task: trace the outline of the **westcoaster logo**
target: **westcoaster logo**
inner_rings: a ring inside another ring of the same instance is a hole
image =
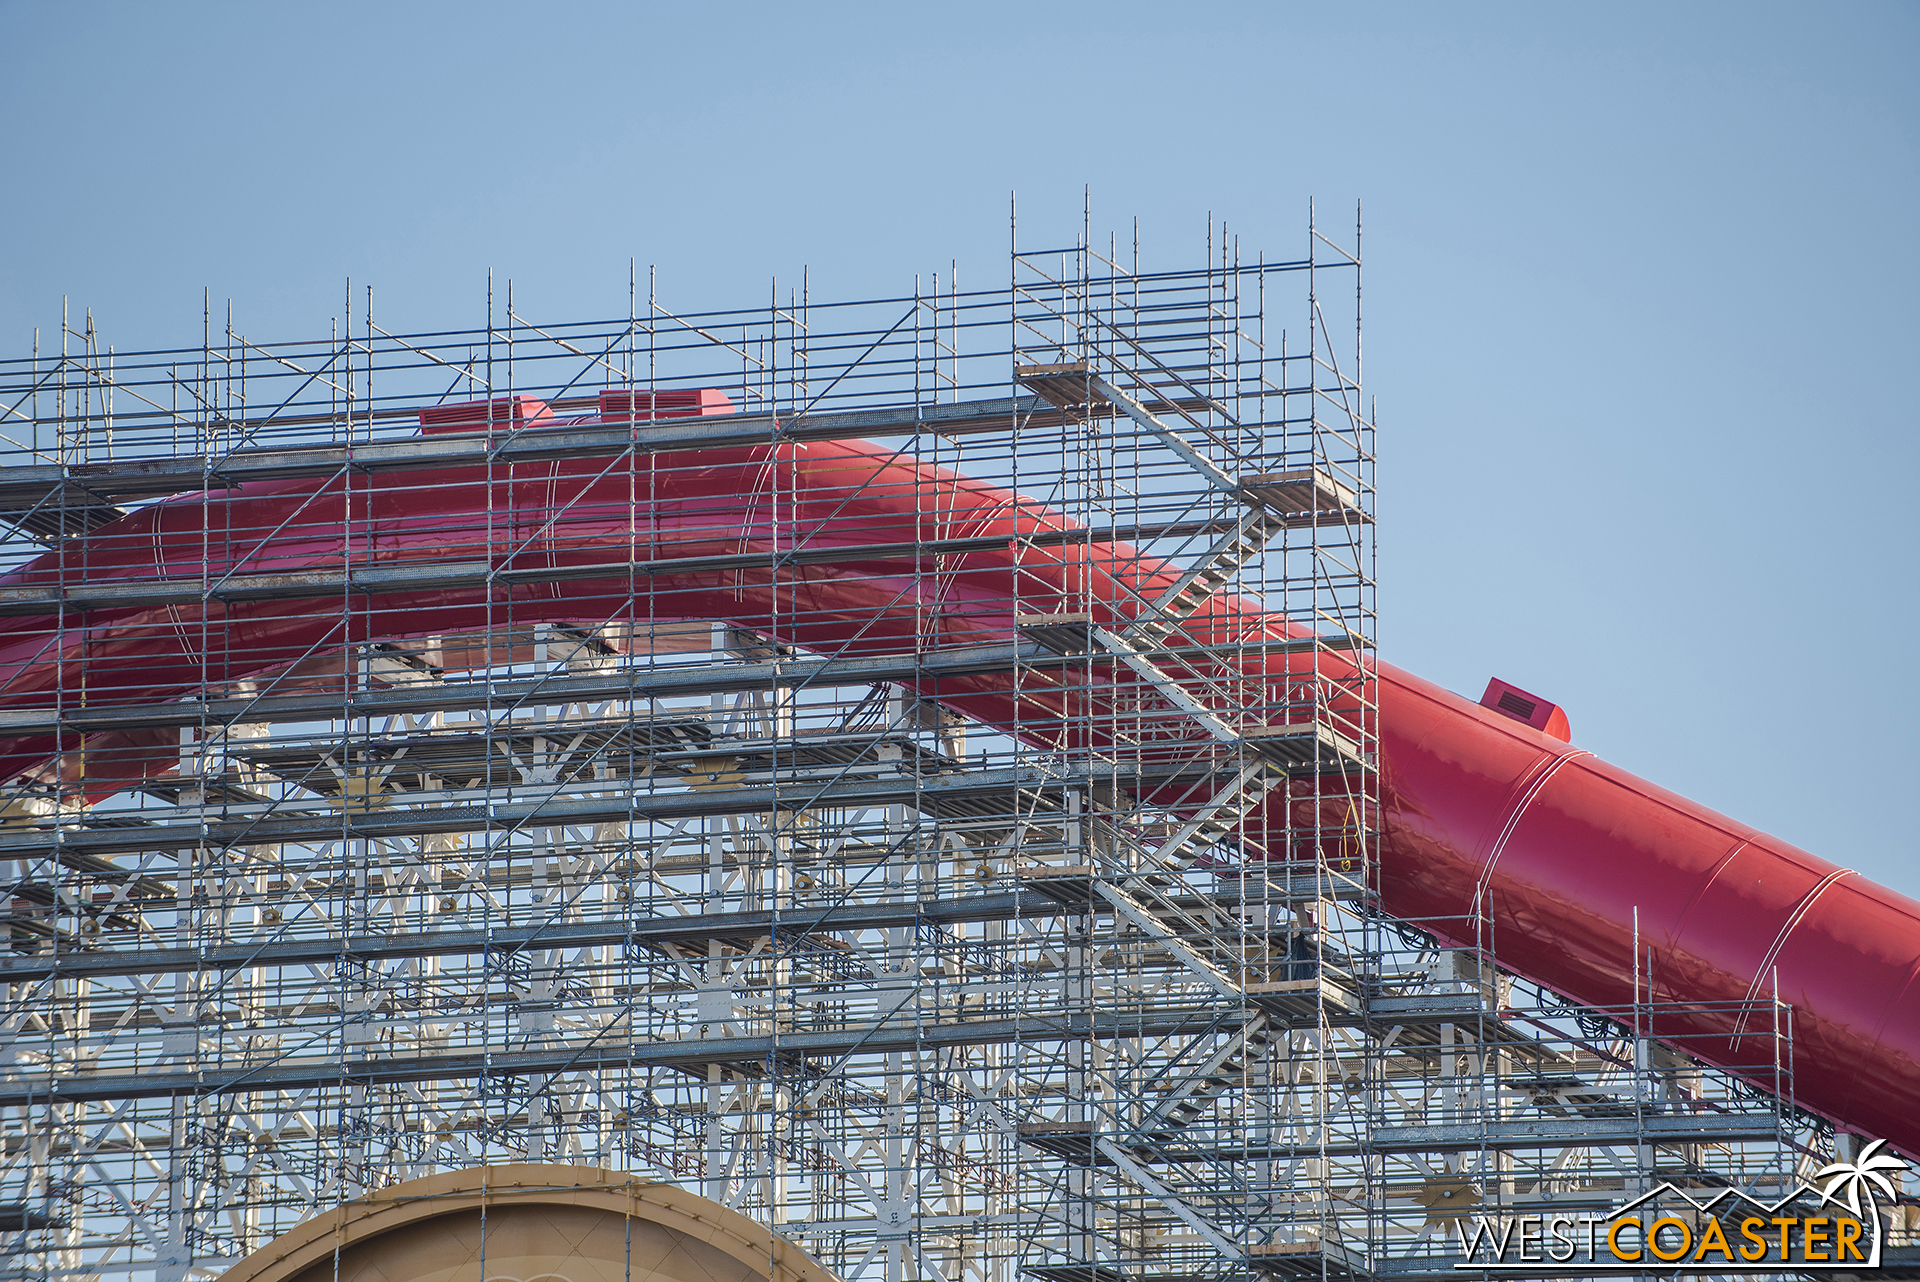
[[[1859,1272],[1880,1267],[1884,1232],[1880,1198],[1891,1208],[1899,1195],[1890,1175],[1907,1170],[1907,1163],[1883,1151],[1884,1139],[1869,1144],[1854,1162],[1830,1164],[1782,1198],[1768,1203],[1740,1190],[1722,1189],[1703,1201],[1668,1182],[1606,1214],[1582,1216],[1540,1213],[1455,1220],[1466,1261],[1453,1266],[1460,1271],[1534,1275],[1576,1262],[1586,1272],[1658,1273],[1665,1275],[1795,1272]]]

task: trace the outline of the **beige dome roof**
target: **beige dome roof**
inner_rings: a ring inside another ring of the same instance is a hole
[[[246,1257],[223,1275],[223,1282],[838,1282],[821,1265],[764,1226],[713,1201],[623,1172],[582,1166],[515,1164],[472,1168],[401,1183],[314,1217]]]

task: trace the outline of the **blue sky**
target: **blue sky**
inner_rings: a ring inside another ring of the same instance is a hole
[[[621,312],[629,257],[659,266],[664,296],[685,308],[751,303],[805,265],[824,296],[895,292],[957,258],[964,280],[1003,280],[1007,193],[1018,191],[1024,228],[1074,235],[1088,185],[1097,227],[1140,221],[1149,248],[1170,262],[1190,256],[1212,212],[1277,256],[1300,249],[1306,201],[1367,208],[1368,374],[1383,416],[1382,635],[1387,658],[1474,697],[1494,674],[1566,705],[1578,743],[1667,786],[1908,892],[1920,894],[1907,808],[1920,767],[1913,378],[1919,335],[1920,4],[971,4],[967,5],[47,4],[0,0],[0,105],[13,181],[0,211],[0,350],[20,355],[70,296],[120,348],[195,342],[203,287],[262,337],[323,333],[349,278],[375,287],[382,317],[407,329],[472,324],[488,269],[513,278],[521,309],[545,317]]]

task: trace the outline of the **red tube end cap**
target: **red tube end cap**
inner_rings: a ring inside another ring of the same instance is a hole
[[[1570,722],[1561,707],[1497,678],[1492,678],[1479,702],[1482,706],[1529,725],[1553,737],[1570,742]]]

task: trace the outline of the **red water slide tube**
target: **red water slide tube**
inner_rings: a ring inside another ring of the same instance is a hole
[[[638,585],[625,575],[446,588],[348,603],[336,587],[308,598],[95,610],[80,618],[16,617],[0,621],[0,709],[42,708],[81,697],[93,706],[174,698],[356,643],[526,624],[727,620],[822,654],[887,653],[1010,640],[1013,609],[1077,608],[1124,622],[1139,594],[1170,582],[1168,568],[1120,544],[1033,546],[1030,536],[1073,527],[1030,500],[864,443],[819,443],[661,455],[619,464],[588,460],[279,482],[171,500],[128,515],[6,577],[0,587],[149,580],[216,583],[229,574],[282,574],[356,566],[488,561],[497,569],[545,569],[830,546],[857,549],[904,541],[993,537],[994,549],[916,562],[900,552],[850,550],[844,562],[758,570],[661,568]],[[1587,1005],[1622,1006],[1634,997],[1633,924],[1636,914],[1653,998],[1709,1006],[1777,994],[1793,1007],[1797,1101],[1848,1128],[1920,1152],[1920,905],[1384,663],[1378,666],[1383,774],[1382,900],[1392,915],[1466,945],[1475,919],[1493,931],[1501,964]],[[946,681],[924,693],[984,721],[1045,739],[1048,695],[989,676]],[[1189,626],[1204,640],[1278,635],[1283,626],[1246,599],[1219,598]],[[1735,1063],[1746,1050],[1724,1011],[1704,1011],[1670,1029],[1706,1058]],[[90,748],[86,788],[95,799],[172,765],[176,752],[122,752],[117,775]],[[47,776],[77,754],[49,738],[0,740],[0,771]],[[1300,657],[1255,655],[1245,677],[1283,683]],[[1087,720],[1054,716],[1061,737]]]

